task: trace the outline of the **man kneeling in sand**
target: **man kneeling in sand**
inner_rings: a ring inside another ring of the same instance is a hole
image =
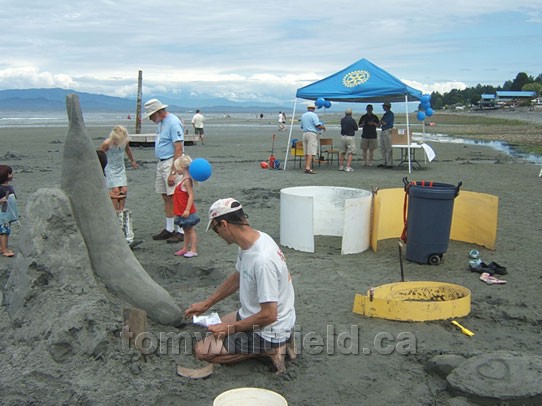
[[[233,363],[259,356],[269,356],[280,374],[285,371],[284,361],[286,350],[293,359],[295,355],[290,339],[296,319],[294,304],[294,289],[283,253],[273,239],[265,233],[251,228],[239,202],[231,198],[217,200],[209,209],[209,222],[206,231],[210,228],[228,244],[234,243],[240,247],[235,271],[204,301],[190,305],[185,314],[186,318],[202,314],[218,302],[238,291],[241,305],[240,309],[223,317],[222,322],[208,327],[212,334],[196,344],[195,355],[199,359],[215,363]]]

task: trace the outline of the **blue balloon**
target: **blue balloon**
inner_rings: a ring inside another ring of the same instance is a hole
[[[430,102],[431,96],[429,94],[426,94],[422,95],[422,96],[420,100],[422,104],[429,104]]]
[[[316,99],[315,103],[316,107],[320,108],[324,106],[325,102],[325,99],[321,97],[320,97]]]
[[[195,158],[191,163],[189,167],[189,171],[192,178],[197,181],[202,182],[206,180],[210,177],[212,173],[212,169],[211,165],[208,161],[203,158]]]
[[[329,100],[325,100],[324,107],[326,108],[330,108],[331,106],[331,102]]]
[[[419,111],[417,114],[417,118],[419,121],[423,121],[425,119],[426,115],[423,111]]]
[[[433,109],[431,109],[430,107],[425,110],[425,114],[427,117],[431,117],[433,114]]]

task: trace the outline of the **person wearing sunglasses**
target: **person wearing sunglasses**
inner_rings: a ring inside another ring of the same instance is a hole
[[[221,323],[208,326],[210,334],[196,344],[194,353],[198,359],[216,363],[232,363],[259,356],[270,357],[279,374],[285,371],[284,359],[287,352],[292,359],[296,356],[291,338],[296,318],[294,303],[294,288],[284,255],[279,247],[269,235],[251,227],[240,203],[233,198],[219,199],[210,207],[207,231],[211,229],[228,244],[236,244],[239,248],[236,269],[207,299],[190,305],[185,313],[185,317],[199,316],[217,303],[238,291],[241,308],[222,317]]]

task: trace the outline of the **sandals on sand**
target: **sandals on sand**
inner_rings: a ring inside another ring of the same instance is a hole
[[[15,253],[14,252],[10,250],[7,250],[2,253],[2,256],[7,257],[14,257],[15,255]]]
[[[311,169],[305,169],[304,173],[307,174],[316,174],[316,172]]]
[[[485,272],[481,274],[480,279],[482,281],[486,283],[487,284],[493,285],[494,284],[505,284],[506,282],[505,280],[501,280],[497,278],[492,276],[488,273]]]

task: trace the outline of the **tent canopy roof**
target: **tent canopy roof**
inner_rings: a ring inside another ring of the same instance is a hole
[[[298,89],[296,93],[296,97],[305,99],[314,100],[320,97],[330,101],[345,102],[364,102],[393,101],[404,101],[407,94],[410,100],[419,100],[422,96],[422,92],[411,87],[402,82],[397,78],[365,59],[362,59],[340,71],[321,80],[306,86]]]

